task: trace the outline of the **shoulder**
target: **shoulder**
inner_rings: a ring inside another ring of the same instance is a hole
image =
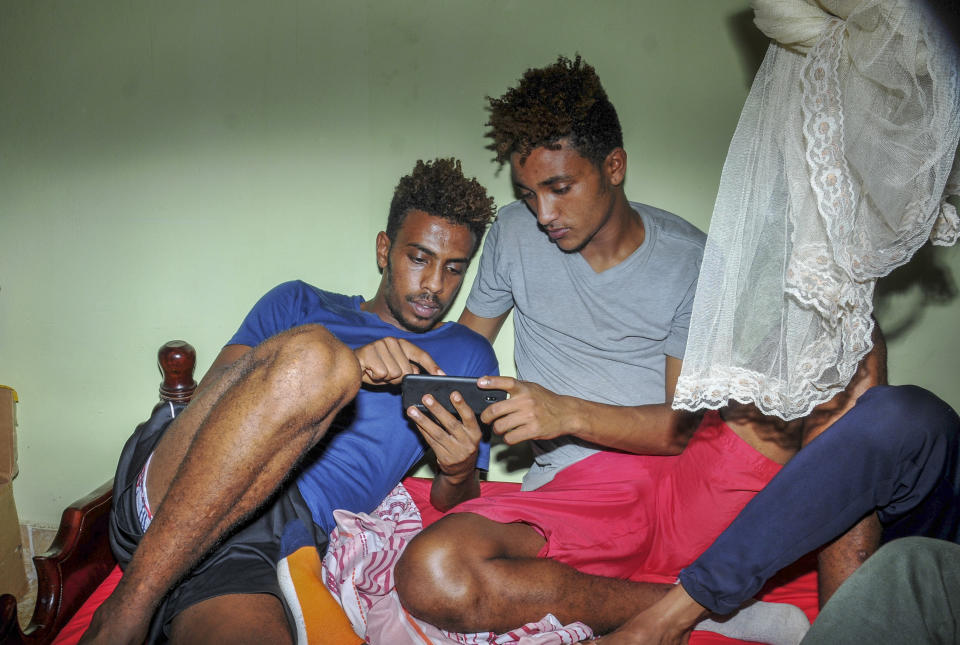
[[[441,327],[426,333],[439,342],[457,346],[461,351],[465,350],[469,351],[473,350],[492,353],[492,347],[489,342],[485,337],[462,324],[454,321],[444,323]]]
[[[436,329],[422,335],[423,340],[429,339],[431,354],[441,363],[445,361],[452,364],[461,369],[479,366],[496,366],[497,362],[495,353],[492,346],[486,338],[460,323],[450,321]],[[490,374],[489,367],[481,370]]]
[[[253,308],[258,315],[271,315],[287,325],[304,324],[310,322],[317,322],[323,324],[334,318],[351,318],[358,309],[357,298],[320,289],[301,280],[294,280],[279,284],[264,295]]]
[[[316,304],[323,306],[348,306],[354,298],[341,294],[324,290],[300,280],[292,280],[278,285],[269,291],[265,297],[293,302]]]
[[[295,299],[299,297],[310,296],[316,291],[321,291],[301,280],[291,280],[280,284],[274,287],[267,292],[266,297]]]
[[[664,243],[701,255],[706,241],[706,234],[686,220],[668,211],[644,204],[631,202],[631,206],[643,216],[645,222],[649,222],[656,227],[658,236]]]
[[[553,245],[545,234],[539,229],[536,218],[523,202],[515,201],[501,208],[495,220],[488,233],[485,244],[485,249],[495,249],[497,256],[502,262],[520,255],[526,256],[531,253],[539,255],[546,251],[553,251]]]
[[[466,326],[456,321],[451,321],[444,324],[438,331],[442,331],[460,342],[480,346],[486,348],[490,348],[490,343],[485,337]]]
[[[515,200],[499,209],[497,216],[497,220],[504,219],[510,221],[516,218],[522,217],[528,219],[533,216],[530,211],[523,202],[519,200]]]
[[[519,201],[514,201],[499,210],[493,226],[502,231],[507,231],[514,234],[537,230],[536,221],[532,214],[523,202]]]

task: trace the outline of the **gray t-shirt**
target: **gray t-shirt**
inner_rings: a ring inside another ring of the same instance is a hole
[[[537,383],[556,393],[623,407],[665,402],[665,356],[683,357],[705,235],[692,225],[673,214],[631,201],[631,207],[640,214],[645,228],[645,242],[621,263],[597,274],[580,254],[561,252],[538,227],[534,216],[521,201],[502,208],[486,239],[477,275],[465,307],[477,316],[495,318],[514,308],[515,346],[514,355],[518,378]],[[550,481],[557,471],[598,451],[598,446],[567,436],[533,443],[535,463],[524,479],[523,488],[529,491]]]

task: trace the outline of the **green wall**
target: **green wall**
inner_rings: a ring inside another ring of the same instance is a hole
[[[512,198],[507,172],[497,173],[484,144],[484,95],[498,95],[526,69],[578,51],[597,68],[624,124],[629,162],[628,195],[676,212],[706,229],[724,155],[757,62],[758,33],[749,23],[746,0],[584,2],[551,0],[265,2],[17,1],[0,2],[0,381],[19,391],[20,474],[14,488],[22,520],[55,522],[63,505],[111,477],[118,451],[132,427],[148,413],[156,398],[155,350],[167,339],[185,338],[197,346],[201,374],[259,295],[278,282],[298,277],[334,290],[373,296],[377,284],[373,237],[382,228],[395,181],[419,158],[457,155],[503,205]],[[959,306],[948,288],[920,290],[913,274],[902,274],[882,313],[907,331],[891,344],[893,379],[920,382],[960,407],[955,328]],[[926,254],[920,275],[955,275],[960,261],[952,250]],[[506,373],[511,373],[511,328],[496,343]],[[516,478],[504,461],[497,461],[494,478]]]

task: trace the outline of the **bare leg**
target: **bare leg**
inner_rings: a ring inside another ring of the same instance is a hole
[[[171,424],[155,451],[148,478],[148,497],[154,504],[160,500],[153,519],[115,591],[98,610],[82,642],[140,643],[145,634],[154,610],[166,591],[214,545],[217,539],[256,509],[281,483],[297,460],[323,436],[337,411],[354,397],[360,383],[360,370],[353,353],[320,326],[311,325],[284,332],[251,350],[227,370],[220,380],[209,387]]]
[[[504,632],[529,622],[538,621],[549,612],[565,623],[582,621],[598,633],[608,632],[663,597],[673,585],[634,582],[585,574],[557,561],[535,557],[546,541],[535,529],[524,523],[502,524],[472,513],[459,513],[444,518],[427,528],[410,543],[396,567],[397,591],[404,606],[414,615],[441,628],[458,632],[494,631]]]
[[[279,599],[269,594],[230,594],[206,600],[184,610],[172,621],[170,639],[173,645],[200,643],[207,645],[261,645],[265,643],[272,645],[292,645],[293,641],[283,607]]]

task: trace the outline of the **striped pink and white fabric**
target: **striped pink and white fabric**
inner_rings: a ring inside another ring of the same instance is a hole
[[[331,535],[331,541],[323,561],[323,582],[341,605],[357,633],[372,645],[503,645],[515,643],[522,645],[568,645],[592,638],[594,633],[582,622],[563,626],[551,615],[503,634],[487,633],[461,634],[446,632],[414,618],[402,608],[394,588],[393,568],[409,540],[423,529],[421,517],[416,505],[402,484],[398,485],[372,514],[356,514],[344,511],[334,511],[337,527]]]

